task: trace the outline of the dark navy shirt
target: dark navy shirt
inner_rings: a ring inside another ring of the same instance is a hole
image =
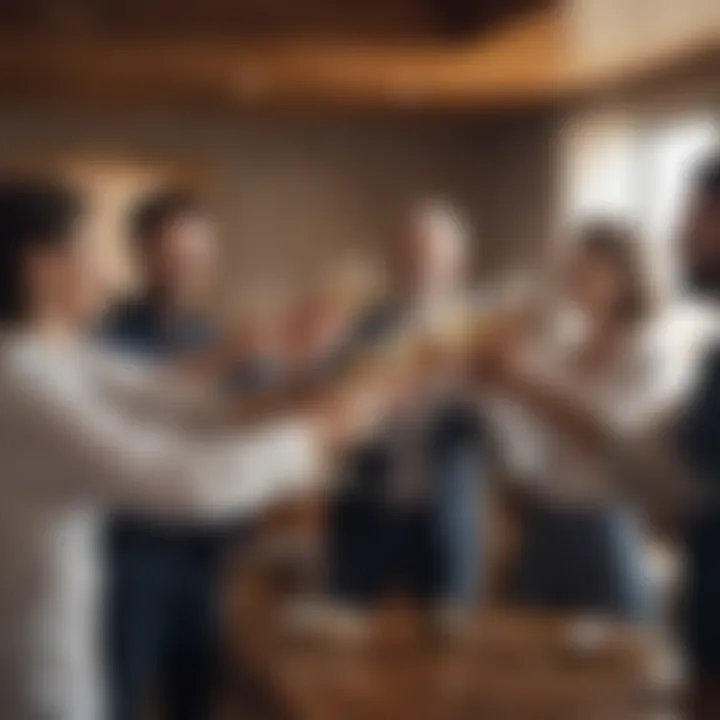
[[[687,531],[687,563],[688,597],[686,623],[686,640],[692,668],[699,673],[720,673],[720,348],[716,348],[709,355],[705,363],[701,379],[680,428],[680,447],[685,460],[709,491],[707,504],[698,510],[690,522]]]
[[[126,302],[111,313],[104,324],[102,334],[105,339],[120,350],[152,358],[163,359],[177,357],[179,354],[206,348],[216,341],[217,334],[213,325],[200,317],[191,317],[169,320],[148,298]]]
[[[712,485],[710,495],[716,498],[720,497],[720,346],[711,351],[705,361],[699,383],[681,427],[680,438],[682,453],[697,475],[707,484]],[[720,504],[716,509],[720,512]]]
[[[159,683],[169,699],[168,714],[205,718],[214,686],[214,674],[222,646],[218,586],[226,551],[247,534],[245,520],[228,524],[176,523],[160,517],[124,512],[110,516],[105,535],[107,558],[107,663],[114,718],[135,716],[135,708],[144,703],[149,687]],[[217,339],[217,332],[211,323],[201,317],[167,318],[151,300],[147,298],[126,302],[109,315],[100,331],[104,341],[121,352],[152,361],[166,362],[211,346]]]
[[[423,456],[421,463],[431,475],[441,476],[447,473],[448,460],[456,451],[458,447],[468,447],[479,454],[484,446],[484,433],[475,409],[455,400],[450,399],[437,408],[427,428],[422,446]],[[343,492],[362,496],[387,497],[394,482],[394,470],[392,461],[394,437],[381,436],[349,453],[344,470]],[[410,313],[400,305],[387,303],[372,308],[361,317],[335,359],[336,364],[350,363],[357,354],[393,341],[407,326]]]
[[[141,299],[126,302],[111,313],[102,326],[101,335],[105,341],[120,351],[149,359],[170,360],[211,347],[218,339],[218,332],[213,324],[199,315],[172,320],[166,319],[151,299]],[[242,395],[260,391],[280,381],[281,372],[276,363],[270,362],[263,358],[247,359],[224,378],[223,388],[235,395]]]

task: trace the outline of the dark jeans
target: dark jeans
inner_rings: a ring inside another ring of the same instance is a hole
[[[459,444],[435,463],[436,472],[427,498],[417,503],[404,506],[388,502],[383,483],[367,482],[365,487],[346,489],[331,503],[328,544],[329,556],[330,594],[337,599],[356,604],[372,604],[394,589],[399,589],[419,601],[432,602],[445,601],[467,606],[476,602],[483,573],[483,538],[486,483],[481,462],[482,454],[475,443]]]
[[[169,720],[201,720],[208,717],[219,657],[218,606],[219,538],[202,532],[161,526],[135,519],[113,518],[108,529],[108,571],[107,626],[110,710],[112,720],[132,720],[151,700],[162,704]]]
[[[720,514],[717,510],[694,519],[689,529],[687,541],[688,559],[687,575],[688,579],[688,592],[686,613],[685,636],[690,662],[695,676],[702,677],[709,676],[717,680],[720,675]]]
[[[439,537],[433,522],[432,514],[427,507],[411,507],[404,509],[389,506],[382,502],[346,496],[337,499],[333,504],[330,515],[329,544],[330,592],[333,597],[354,604],[373,604],[393,589],[402,589],[417,600],[432,600],[438,596],[440,587]]]
[[[541,504],[526,509],[523,526],[523,539],[516,579],[516,592],[519,603],[554,610],[605,613],[633,620],[646,619],[650,610],[650,596],[642,555],[642,538],[636,517],[619,509],[566,509]]]

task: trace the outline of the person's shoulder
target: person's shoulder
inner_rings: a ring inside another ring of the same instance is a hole
[[[49,358],[43,351],[43,346],[28,335],[15,333],[5,333],[0,340],[0,367],[5,378],[13,377],[17,378],[21,374],[31,373],[50,365]]]
[[[72,396],[76,389],[82,386],[86,378],[86,342],[72,342],[54,345],[29,333],[4,339],[0,343],[0,383],[4,394],[10,393],[11,402],[22,403],[26,398],[51,397],[68,397],[68,392]]]
[[[50,352],[32,337],[14,334],[0,338],[0,406],[3,419],[12,418],[11,422],[15,425],[30,418],[36,413],[37,405],[35,398],[43,396],[47,387],[52,384],[63,385],[64,372],[61,368],[57,368]]]

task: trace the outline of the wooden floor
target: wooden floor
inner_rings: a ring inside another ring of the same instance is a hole
[[[280,615],[289,595],[261,573],[244,570],[242,584],[230,592],[236,659],[251,682],[253,695],[261,699],[255,710],[230,712],[226,717],[284,718],[302,720],[463,720],[478,718],[493,720],[642,720],[661,717],[657,708],[669,706],[668,687],[654,681],[651,667],[659,651],[653,639],[636,628],[608,623],[600,625],[565,617],[534,616],[506,611],[480,612],[467,632],[453,642],[443,641],[432,631],[426,615],[400,602],[391,602],[377,614],[370,641],[361,644],[291,638],[282,629]]]

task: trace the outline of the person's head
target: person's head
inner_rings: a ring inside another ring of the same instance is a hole
[[[682,238],[682,246],[681,250],[686,269],[688,283],[693,290],[714,295],[720,294],[720,152],[716,157],[704,164],[696,174],[689,214]]]
[[[643,320],[651,310],[651,295],[643,265],[639,238],[631,228],[617,221],[601,219],[589,222],[578,229],[565,270],[565,288],[572,303],[595,325],[633,324]]]
[[[413,294],[439,294],[455,289],[461,281],[468,259],[467,235],[465,226],[457,211],[447,203],[433,202],[421,206],[409,215],[393,246],[393,272],[395,281],[405,292]]]
[[[51,319],[79,328],[100,308],[105,291],[97,247],[88,232],[81,197],[63,185],[40,182],[5,182],[0,185],[0,322],[5,326],[16,326]]]
[[[183,191],[166,191],[140,201],[132,216],[132,232],[140,268],[147,291],[172,309],[195,309],[205,301],[207,293],[214,279],[216,268],[216,244],[214,227],[202,203],[191,194]]]

